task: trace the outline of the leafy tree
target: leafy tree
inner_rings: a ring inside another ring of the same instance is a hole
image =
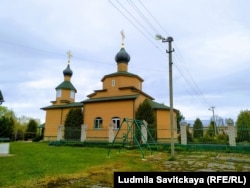
[[[136,112],[136,119],[143,120],[145,120],[148,124],[152,124],[155,123],[154,111],[150,104],[148,100],[144,100],[144,101],[138,108]]]
[[[11,117],[14,119],[12,120],[16,119],[16,117],[13,111],[4,106],[0,106],[0,117],[4,116],[8,118]]]
[[[198,118],[197,118],[194,123],[193,128],[193,138],[197,138],[198,139],[202,137],[203,137],[203,126],[202,121]]]
[[[215,135],[215,122],[213,121],[211,121],[207,131],[206,130],[205,136],[211,138],[213,138]]]
[[[238,116],[236,121],[237,135],[237,141],[250,141],[250,111],[248,110],[244,110],[244,111],[242,110]]]
[[[14,121],[12,117],[7,117],[4,116],[0,117],[0,137],[8,138],[12,139],[12,137],[14,130]]]
[[[11,110],[4,106],[0,106],[0,119],[4,117],[7,122],[5,123],[11,122],[11,128],[10,126],[9,131],[11,130],[12,132],[10,137],[14,140],[20,140],[27,139],[23,136],[26,134],[27,128],[28,123],[32,118],[24,116],[18,117],[18,119],[15,115],[14,111]],[[5,126],[1,126],[1,123],[0,125],[0,129],[1,129],[0,133],[4,132],[3,127]]]
[[[185,120],[185,118],[181,113],[180,111],[177,111],[177,115],[176,113],[177,117],[177,133],[181,132],[180,131],[180,122],[183,120]]]
[[[136,119],[140,120],[144,120],[148,123],[148,127],[147,127],[151,135],[155,140],[156,138],[156,131],[157,133],[155,121],[154,111],[150,104],[150,103],[147,99],[143,101],[144,102],[140,104],[136,112],[135,117]],[[140,130],[135,131],[139,134],[135,135],[138,137],[136,138],[140,138]]]
[[[36,137],[37,133],[37,128],[38,124],[34,119],[30,119],[28,124],[27,127],[26,131],[25,132],[25,140],[32,139],[35,137]]]
[[[16,119],[15,115],[13,111],[4,106],[0,106],[0,137],[7,137],[11,139],[13,139],[12,137],[14,133],[14,130]]]
[[[81,126],[83,123],[83,114],[81,108],[72,108],[68,113],[65,121],[64,138],[67,140],[80,140],[81,132]]]

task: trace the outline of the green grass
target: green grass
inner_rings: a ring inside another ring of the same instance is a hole
[[[142,159],[142,154],[138,148],[132,149],[128,149],[122,148],[119,153],[120,147],[112,148],[108,157],[108,147],[105,148],[103,144],[99,147],[81,145],[81,147],[73,146],[52,146],[47,142],[10,142],[10,152],[11,156],[0,156],[0,187],[3,188],[62,188],[66,188],[89,187],[89,185],[95,185],[100,184],[107,187],[112,187],[113,181],[113,172],[122,171],[130,172],[141,171],[149,172],[166,171],[170,172],[175,171],[196,171],[205,168],[209,162],[220,164],[232,159],[239,160],[235,165],[235,171],[245,171],[250,169],[249,160],[249,153],[228,153],[224,150],[206,151],[191,150],[180,147],[175,147],[175,157],[171,158],[170,150],[166,145],[157,151],[153,151],[152,156],[149,150],[143,147],[144,155]],[[215,166],[215,171],[223,170]],[[220,160],[216,159],[217,156],[221,156]]]
[[[86,147],[53,146],[49,146],[47,142],[10,142],[10,153],[14,156],[4,157],[0,157],[0,187],[6,187],[10,186],[15,187],[29,187],[41,184],[46,184],[60,180],[61,181],[66,181],[66,179],[77,179],[77,177],[83,177],[95,174],[96,173],[102,174],[103,180],[108,184],[112,183],[112,172],[116,170],[124,171],[128,170],[133,171],[150,171],[158,169],[156,165],[149,164],[143,161],[139,150],[130,150],[122,149],[120,153],[118,154],[119,149],[111,149],[109,156],[107,158],[108,148]],[[145,153],[145,156],[151,154]],[[91,178],[93,179],[99,179],[98,178]],[[109,173],[105,173],[106,170]]]

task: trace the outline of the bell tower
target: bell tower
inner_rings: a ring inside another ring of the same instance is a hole
[[[68,57],[68,61],[67,66],[63,71],[64,79],[64,81],[55,88],[56,90],[56,101],[52,101],[52,103],[58,105],[58,104],[69,103],[75,102],[75,94],[77,91],[76,89],[71,82],[71,78],[73,74],[73,72],[70,67],[70,59],[72,56],[71,52],[69,50],[67,53]]]

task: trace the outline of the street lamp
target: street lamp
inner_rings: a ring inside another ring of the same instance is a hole
[[[216,107],[212,106],[208,109],[208,110],[212,111],[213,115],[214,128],[215,134],[216,136],[216,126],[215,122],[214,109]]]
[[[174,49],[172,49],[172,45],[173,39],[172,37],[165,38],[158,34],[156,36],[157,41],[158,40],[162,40],[163,44],[164,42],[168,42],[168,47],[169,49],[165,52],[169,54],[169,88],[170,106],[170,117],[171,135],[171,156],[173,159],[174,155],[174,125],[173,108],[173,92],[172,75],[172,63],[173,65],[172,58],[172,52],[174,52]]]
[[[1,90],[0,91],[0,106],[4,101],[4,100]]]

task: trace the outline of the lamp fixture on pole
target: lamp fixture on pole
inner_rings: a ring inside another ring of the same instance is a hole
[[[165,38],[158,34],[156,36],[157,41],[158,40],[162,40],[163,44],[164,42],[168,42],[168,50],[165,52],[169,54],[169,88],[170,106],[170,119],[171,137],[171,156],[173,159],[174,155],[174,125],[173,108],[173,92],[172,75],[172,63],[173,65],[172,58],[172,52],[174,52],[174,49],[172,49],[172,45],[173,39],[172,37]]]

